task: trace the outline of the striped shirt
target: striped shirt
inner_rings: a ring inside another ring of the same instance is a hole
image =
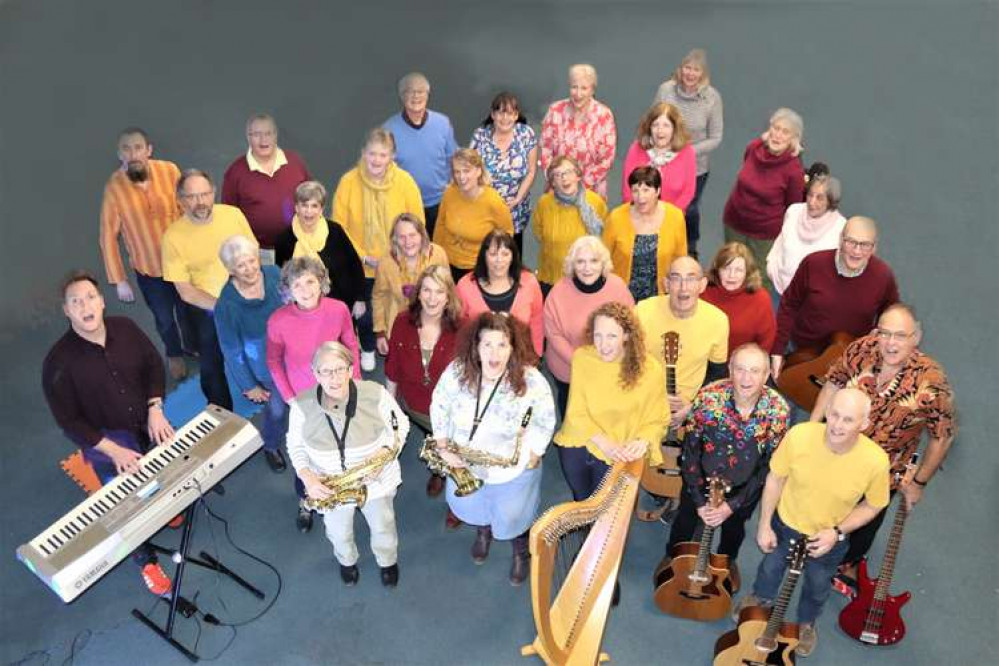
[[[136,272],[153,277],[162,277],[161,252],[161,241],[167,226],[181,214],[176,198],[176,185],[180,175],[178,167],[170,161],[150,160],[148,164],[149,176],[146,189],[130,181],[126,173],[120,169],[111,175],[104,189],[100,223],[100,246],[109,283],[117,283],[127,280],[127,273],[119,248],[118,239],[121,234],[132,265]]]

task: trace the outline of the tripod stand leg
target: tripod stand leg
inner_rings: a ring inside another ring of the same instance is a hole
[[[194,560],[192,557],[192,562],[201,566],[218,571],[220,573],[227,576],[259,599],[264,599],[266,595],[257,588],[227,567],[207,552],[201,551],[199,554],[201,560]]]

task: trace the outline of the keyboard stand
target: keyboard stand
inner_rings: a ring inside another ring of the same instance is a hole
[[[186,617],[190,617],[197,609],[192,603],[181,597],[180,593],[185,567],[187,563],[217,572],[228,577],[259,599],[264,599],[264,593],[226,567],[219,561],[204,551],[199,552],[200,559],[189,555],[198,503],[205,500],[199,498],[184,511],[185,518],[179,551],[167,549],[154,544],[150,544],[155,551],[174,557],[179,552],[180,559],[174,576],[172,593],[169,599],[161,598],[170,604],[165,627],[161,627],[153,620],[137,609],[132,609],[132,615],[144,624],[192,662],[199,662],[199,656],[172,636],[178,610]]]

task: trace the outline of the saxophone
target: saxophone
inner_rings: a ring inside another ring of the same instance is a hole
[[[354,504],[359,508],[363,507],[367,498],[367,486],[364,482],[367,478],[378,473],[386,466],[398,457],[401,447],[398,434],[398,422],[394,410],[391,414],[391,423],[394,434],[394,444],[392,448],[386,447],[363,462],[339,474],[329,474],[320,476],[320,482],[334,494],[324,499],[306,498],[305,503],[310,510],[327,510],[348,504]]]
[[[437,448],[436,441],[432,435],[428,435],[425,439],[418,456],[427,463],[429,469],[436,474],[450,477],[456,486],[455,496],[464,497],[473,493],[480,489],[483,483],[468,467],[453,467],[442,458]],[[468,465],[491,467],[510,468],[519,464],[523,435],[531,419],[533,408],[529,407],[525,413],[516,437],[514,450],[510,456],[506,457],[488,453],[479,449],[460,445],[449,441],[445,449],[459,456]]]

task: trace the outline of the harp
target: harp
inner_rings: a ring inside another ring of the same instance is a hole
[[[536,655],[550,666],[591,666],[609,658],[600,649],[615,584],[645,461],[641,459],[625,464],[616,464],[607,473],[597,490],[586,500],[561,504],[550,509],[535,522],[530,531],[531,571],[531,593],[537,636],[532,644],[521,649],[522,656]]]

